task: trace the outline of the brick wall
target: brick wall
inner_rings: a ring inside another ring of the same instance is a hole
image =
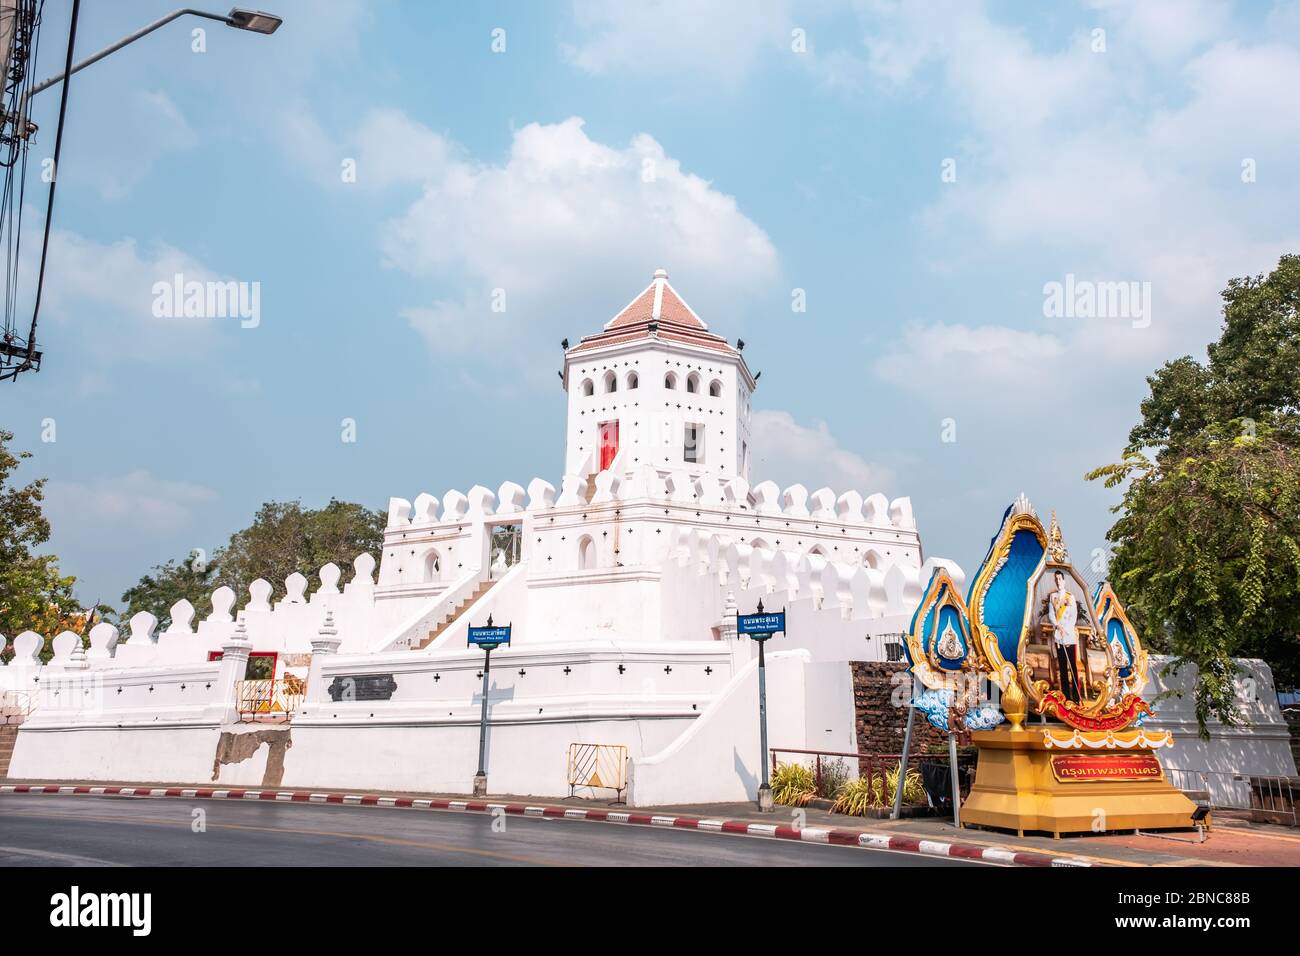
[[[905,664],[888,662],[852,662],[858,749],[860,753],[901,753],[907,717],[905,704],[910,686]],[[924,753],[936,748],[946,750],[948,737],[931,726],[919,712],[914,723],[913,753]],[[968,742],[959,735],[959,745]]]

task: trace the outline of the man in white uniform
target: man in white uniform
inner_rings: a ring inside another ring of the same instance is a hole
[[[1053,640],[1062,688],[1068,700],[1079,704],[1080,698],[1077,659],[1078,634],[1076,626],[1078,614],[1077,602],[1072,592],[1067,589],[1065,574],[1057,569],[1054,573],[1055,590],[1049,595],[1047,613],[1053,632]]]

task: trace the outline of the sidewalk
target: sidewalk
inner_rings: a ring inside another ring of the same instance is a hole
[[[249,788],[98,781],[25,782],[5,780],[0,793],[115,795],[203,799],[222,798],[311,802],[488,812],[499,806],[514,814],[562,817],[636,825],[667,826],[770,838],[804,840],[990,861],[1012,865],[1173,866],[1300,866],[1300,830],[1233,820],[1217,820],[1205,843],[1197,844],[1195,832],[1170,832],[1161,836],[1132,834],[1084,835],[1056,839],[1046,836],[1024,836],[977,829],[955,829],[949,818],[912,818],[897,821],[850,817],[812,808],[795,809],[779,806],[770,814],[760,813],[752,802],[628,808],[611,800],[548,798],[495,794],[477,800],[463,795],[330,789]]]

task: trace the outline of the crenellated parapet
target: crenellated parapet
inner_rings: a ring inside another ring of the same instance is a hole
[[[827,486],[811,492],[798,482],[783,489],[772,480],[751,485],[744,477],[722,478],[711,474],[695,475],[680,469],[659,470],[645,463],[624,468],[617,456],[612,466],[589,475],[571,474],[563,476],[558,487],[543,479],[535,477],[525,488],[512,481],[503,482],[495,493],[480,484],[465,494],[452,488],[440,498],[423,492],[411,502],[402,498],[390,498],[386,534],[390,544],[395,536],[444,536],[450,526],[462,530],[511,515],[532,515],[554,509],[609,507],[649,499],[725,512],[742,512],[862,528],[872,528],[916,533],[916,525],[910,497],[890,499],[879,492],[866,496],[852,489],[838,494]]]
[[[51,639],[52,656],[44,665],[39,659],[46,640],[34,631],[24,631],[9,642],[15,654],[9,666],[0,671],[11,684],[17,679],[15,669],[37,673],[47,668],[57,670],[185,664],[206,661],[234,633],[236,594],[229,586],[220,586],[211,593],[211,612],[200,620],[191,601],[182,598],[170,608],[170,624],[159,632],[157,616],[145,611],[135,613],[122,629],[105,621],[92,626],[84,642],[80,634],[64,630]],[[344,625],[369,632],[373,619],[375,558],[365,552],[354,559],[352,579],[340,589],[341,569],[329,562],[317,573],[318,588],[311,590],[312,581],[296,571],[285,580],[285,597],[272,603],[273,586],[259,577],[248,585],[245,607],[240,612],[256,652],[281,655],[310,652],[309,636],[328,610]]]
[[[670,563],[716,582],[724,591],[785,596],[787,600],[810,600],[817,610],[838,610],[844,619],[878,618],[910,614],[932,572],[942,567],[960,587],[966,577],[956,562],[934,557],[918,567],[895,563],[882,570],[854,561],[833,560],[817,553],[747,544],[729,536],[698,529],[681,528],[675,535],[670,548]]]

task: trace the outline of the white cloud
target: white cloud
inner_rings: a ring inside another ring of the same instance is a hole
[[[232,335],[259,335],[256,328],[243,329],[240,317],[162,317],[154,316],[155,284],[173,286],[178,273],[185,282],[228,282],[245,278],[221,275],[188,253],[165,243],[139,243],[131,237],[103,243],[66,229],[52,230],[37,338],[49,363],[58,362],[65,385],[82,397],[112,392],[120,377],[134,366],[170,366],[184,369],[187,375],[217,376],[215,383],[230,390],[240,378],[224,363]],[[23,258],[18,289],[34,291],[39,254]],[[34,232],[24,241],[39,253],[39,234]]]
[[[398,109],[376,109],[365,116],[358,136],[360,151],[358,183],[385,186],[397,183],[421,183],[436,179],[443,174],[454,152],[454,146],[445,138],[411,119]]]
[[[694,0],[660,0],[656,2],[610,3],[599,0],[575,0],[574,19],[580,39],[562,44],[562,51],[575,66],[593,75],[625,74],[657,76],[680,80],[685,76],[695,83],[702,74],[733,88],[750,73],[761,54],[769,50],[790,49],[792,24],[789,0],[714,0],[705,4]]]
[[[579,117],[554,124],[531,123],[516,132],[509,155],[503,165],[485,165],[456,157],[459,148],[392,111],[366,121],[396,129],[420,159],[411,165],[387,167],[382,174],[396,180],[422,175],[424,193],[382,230],[382,247],[387,265],[451,288],[429,303],[411,306],[403,313],[434,351],[487,346],[510,339],[575,336],[595,331],[649,280],[654,268],[667,267],[677,287],[707,322],[712,309],[725,310],[730,317],[777,278],[777,254],[765,232],[740,211],[734,198],[685,170],[649,134],[639,134],[625,147],[608,146],[589,138]],[[494,289],[504,294],[504,311],[493,311]]]
[[[211,347],[210,336],[223,321],[238,329],[239,319],[157,318],[153,315],[154,283],[171,282],[176,274],[201,282],[225,279],[188,254],[167,244],[155,243],[143,248],[131,237],[104,244],[67,230],[52,231],[42,314],[44,323],[58,324],[76,332],[72,339],[78,347],[95,355],[96,368],[111,367],[124,358],[151,361],[189,361]],[[35,287],[33,274],[23,287]]]
[[[964,0],[943,2],[897,3],[874,2],[864,5],[864,41],[869,70],[889,85],[921,84],[927,80],[923,67],[937,65],[945,96],[963,116],[985,131],[996,131],[1003,139],[1003,147],[1013,148],[1023,135],[1095,96],[1107,79],[1103,59],[1088,53],[1086,33],[1065,38],[1062,48],[1054,52],[1038,51],[1022,31],[995,23],[986,15],[982,5]]]
[[[47,511],[57,527],[78,527],[89,525],[99,531],[125,530],[155,534],[168,534],[183,530],[193,522],[195,508],[217,500],[216,492],[198,484],[157,478],[146,470],[135,470],[122,475],[102,477],[85,481],[69,481],[51,480],[46,487]]]
[[[887,83],[921,87],[931,78],[921,67],[935,64],[939,90],[967,122],[957,182],[942,186],[937,200],[918,217],[942,270],[957,261],[967,272],[1021,253],[1058,263],[1053,274],[1025,272],[1023,301],[1034,301],[1034,310],[1015,317],[1034,335],[1039,331],[1038,289],[1071,273],[1098,281],[1151,282],[1153,309],[1151,328],[1136,330],[1086,323],[1050,327],[1068,353],[1093,364],[1098,374],[1142,375],[1173,354],[1200,353],[1219,328],[1219,292],[1231,276],[1270,270],[1297,242],[1300,187],[1285,173],[1300,146],[1300,122],[1287,91],[1300,86],[1300,49],[1271,42],[1251,46],[1225,38],[1223,4],[1118,4],[1098,0],[1097,23],[1107,29],[1107,52],[1093,54],[1084,31],[1042,47],[1017,28],[995,21],[982,4],[955,3],[936,16],[931,4],[870,4],[863,28],[874,71]],[[934,395],[965,389],[964,377],[933,382]],[[1247,157],[1257,162],[1259,183],[1242,183],[1241,163]],[[918,343],[905,337],[896,352],[906,359]]]
[[[135,239],[129,237],[108,243],[101,243],[70,231],[55,229],[51,235],[48,272],[59,278],[47,288],[47,302],[66,307],[77,302],[88,302],[139,318],[150,317],[153,298],[151,287],[157,281],[170,278],[178,271],[202,280],[214,278],[213,273],[188,254],[166,244],[154,244],[142,251]]]
[[[889,470],[867,461],[857,453],[841,447],[825,422],[819,421],[810,426],[800,425],[788,411],[758,410],[752,416],[752,437],[755,456],[751,469],[751,483],[772,479],[783,487],[796,483],[803,484],[810,492],[827,485],[839,493],[855,489],[865,496],[879,490],[892,479]]]
[[[1140,52],[1159,61],[1169,61],[1185,56],[1223,35],[1230,15],[1230,5],[1222,0],[1090,0],[1090,6],[1106,14],[1106,21],[1115,25],[1108,31],[1107,46],[1123,55]]]
[[[112,110],[90,109],[81,111],[76,137],[83,142],[96,144],[94,149],[73,151],[62,160],[65,183],[90,183],[105,200],[121,200],[152,173],[155,167],[170,154],[191,150],[198,142],[198,137],[174,101],[162,90],[133,89],[116,99]]]
[[[954,389],[983,390],[992,385],[1019,380],[1026,369],[1045,368],[1063,356],[1065,349],[1060,339],[1055,336],[990,325],[974,327],[937,322],[906,327],[901,339],[876,360],[875,370],[883,380],[925,393],[929,391],[947,393]]]

